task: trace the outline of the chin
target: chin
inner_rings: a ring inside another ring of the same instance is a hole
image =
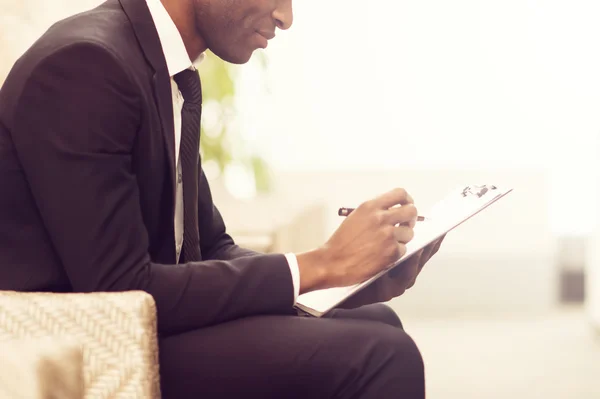
[[[252,57],[253,51],[219,51],[215,49],[210,50],[221,59],[229,63],[234,64],[244,64],[248,62]]]
[[[250,55],[243,57],[240,56],[232,57],[224,60],[226,61],[233,64],[237,64],[239,65],[247,63],[251,59],[252,53]]]

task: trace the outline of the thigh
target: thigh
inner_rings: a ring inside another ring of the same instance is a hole
[[[324,317],[338,319],[354,319],[384,323],[397,328],[403,328],[402,322],[394,311],[388,306],[384,304],[372,304],[353,309],[335,309],[331,311]]]
[[[312,318],[289,316],[261,316],[242,319],[160,340],[160,361],[162,389],[165,398],[238,398],[245,397],[276,398],[312,398],[357,397],[364,392],[374,392],[369,397],[385,398],[383,391],[395,392],[393,397],[413,383],[416,391],[422,390],[422,360],[414,343],[401,329],[376,321],[367,321],[354,318]]]

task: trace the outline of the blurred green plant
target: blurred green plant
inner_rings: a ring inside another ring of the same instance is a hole
[[[212,53],[207,51],[204,59],[198,68],[201,76],[203,91],[203,113],[201,130],[200,149],[204,165],[211,163],[216,166],[220,176],[225,173],[228,167],[235,163],[237,166],[242,165],[246,172],[253,176],[257,193],[266,193],[270,188],[270,171],[267,163],[261,156],[254,153],[240,134],[240,127],[236,120],[234,105],[236,69],[240,67],[225,62]],[[254,55],[262,66],[266,66],[266,58],[262,52]]]

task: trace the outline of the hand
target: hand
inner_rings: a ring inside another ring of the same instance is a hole
[[[346,300],[340,307],[350,309],[373,303],[386,302],[401,295],[415,284],[416,279],[423,267],[433,255],[437,253],[445,236],[444,235],[407,259],[403,263],[391,270],[368,286]]]
[[[362,282],[390,266],[406,253],[406,243],[410,242],[414,235],[413,229],[416,223],[417,213],[412,197],[402,188],[393,190],[362,204],[348,216],[324,246],[314,251],[298,255],[298,262],[300,270],[300,292],[302,293],[317,289],[351,285]]]
[[[439,238],[428,245],[420,251],[419,250],[420,255],[419,260],[415,261],[417,265],[417,271],[413,270],[413,278],[406,287],[406,289],[410,289],[416,282],[417,278],[425,264],[438,252],[445,237],[445,234]],[[398,274],[403,275],[402,267],[400,264],[399,270],[390,270],[390,274],[393,276]]]

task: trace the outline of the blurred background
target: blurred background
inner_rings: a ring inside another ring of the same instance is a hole
[[[228,66],[210,54],[200,67],[205,95],[201,150],[215,199],[237,243],[263,251],[302,251],[322,244],[340,223],[336,208],[356,205],[394,187],[404,187],[414,196],[418,208],[424,210],[456,185],[481,183],[513,187],[510,195],[447,236],[442,249],[426,267],[414,288],[390,303],[425,355],[429,398],[600,398],[600,211],[600,50],[600,3],[596,0],[428,0],[424,1],[386,0],[299,0],[294,3],[295,23],[290,31],[280,33],[266,51],[257,53],[247,66]],[[16,59],[54,21],[101,3],[97,0],[0,0],[0,83]]]

